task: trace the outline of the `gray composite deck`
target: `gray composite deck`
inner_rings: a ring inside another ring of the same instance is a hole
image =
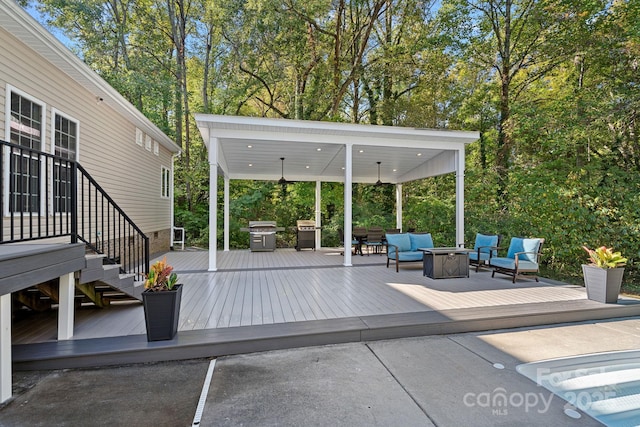
[[[28,368],[84,366],[218,355],[306,345],[491,329],[640,315],[640,301],[624,298],[617,304],[602,304],[587,300],[583,287],[520,279],[514,286],[506,275],[492,279],[489,271],[471,272],[469,278],[435,280],[423,277],[421,263],[404,263],[397,274],[394,268],[386,268],[384,255],[353,256],[353,267],[342,267],[343,258],[337,250],[300,251],[281,249],[272,252],[231,251],[218,253],[218,272],[207,272],[208,251],[183,251],[166,253],[168,262],[174,266],[184,284],[178,337],[172,341],[146,343],[143,307],[138,303],[115,304],[106,309],[78,308],[73,340],[56,342],[56,312],[15,319],[13,327],[14,358],[18,367]]]
[[[0,295],[12,293],[46,281],[52,280],[81,269],[85,267],[85,244],[53,243],[46,244],[32,243],[17,243],[0,245]]]

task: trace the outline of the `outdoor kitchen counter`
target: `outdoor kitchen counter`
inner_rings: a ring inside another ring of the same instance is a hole
[[[284,227],[275,227],[274,226],[273,231],[280,232],[284,231],[287,229]],[[239,229],[242,232],[249,232],[254,231],[247,227],[243,227]]]
[[[285,230],[285,227],[278,227],[275,221],[250,221],[248,228],[242,228],[239,230],[249,232],[250,240],[250,250],[253,252],[275,251],[276,247],[276,232]]]

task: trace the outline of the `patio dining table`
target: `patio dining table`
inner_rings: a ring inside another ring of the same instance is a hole
[[[363,252],[362,248],[364,243],[367,239],[367,234],[359,234],[354,233],[353,236],[353,240],[357,241],[355,253],[360,255],[363,256]]]

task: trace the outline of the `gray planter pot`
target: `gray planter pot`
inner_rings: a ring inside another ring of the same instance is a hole
[[[148,341],[171,340],[175,335],[177,331],[182,291],[182,284],[176,284],[171,291],[152,292],[146,289],[142,294]]]
[[[587,292],[588,299],[604,303],[617,303],[618,297],[620,290],[624,271],[624,267],[612,268],[606,269],[588,265],[582,265],[585,285]]]

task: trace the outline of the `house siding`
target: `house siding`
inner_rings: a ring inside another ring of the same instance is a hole
[[[79,123],[78,158],[80,163],[144,233],[151,238],[154,253],[169,248],[171,217],[171,199],[161,198],[161,166],[171,169],[173,153],[161,144],[157,155],[136,143],[136,129],[140,128],[146,135],[145,123],[136,123],[108,106],[107,102],[99,102],[100,94],[90,92],[6,31],[0,29],[0,61],[3,65],[0,69],[0,138],[7,140],[6,105],[7,85],[46,104],[45,117],[44,151],[51,152],[51,135],[53,124],[52,108],[74,118]],[[157,233],[158,238],[152,238]]]

